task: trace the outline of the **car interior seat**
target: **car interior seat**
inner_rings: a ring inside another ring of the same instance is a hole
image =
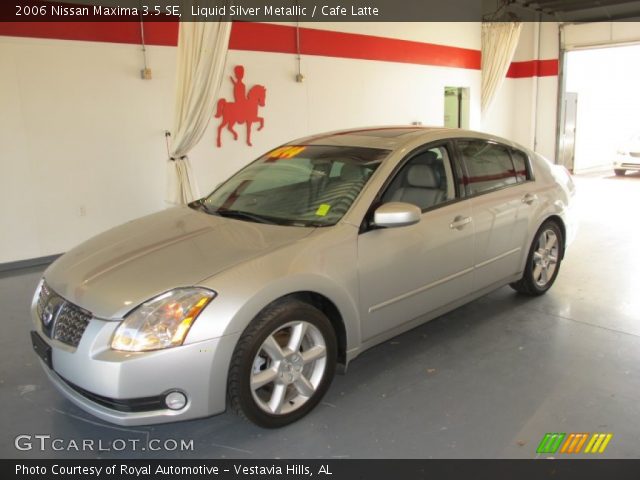
[[[311,204],[312,211],[316,211],[321,205],[328,205],[330,208],[329,213],[342,215],[346,212],[360,192],[366,182],[365,169],[355,163],[347,162],[342,166],[339,176],[330,180],[326,185],[325,190],[321,192]]]
[[[394,201],[411,203],[418,206],[423,210],[439,203],[443,202],[446,198],[446,193],[443,187],[443,176],[437,167],[438,161],[436,153],[429,151],[423,153],[411,160],[409,165],[404,170],[404,175],[400,179],[400,184],[385,201]]]

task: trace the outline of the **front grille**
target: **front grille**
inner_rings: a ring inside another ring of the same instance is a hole
[[[53,338],[74,347],[78,345],[81,339],[83,334],[86,329],[92,316],[87,312],[82,310],[69,302],[65,302],[61,308],[55,327],[53,334]]]
[[[91,313],[77,306],[55,293],[47,284],[43,282],[37,303],[36,311],[42,325],[43,332],[50,338],[57,340],[73,347],[77,347],[92,317]]]

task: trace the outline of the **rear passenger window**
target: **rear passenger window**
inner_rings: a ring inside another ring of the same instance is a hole
[[[509,150],[504,146],[494,143],[481,140],[458,140],[458,144],[466,171],[464,182],[468,194],[473,195],[488,192],[518,183],[516,172]]]
[[[528,158],[525,153],[518,150],[511,150],[512,157],[518,182],[524,182],[532,179],[531,177],[528,165]]]

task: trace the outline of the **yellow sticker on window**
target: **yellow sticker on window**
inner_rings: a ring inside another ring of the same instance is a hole
[[[327,204],[321,204],[316,211],[316,215],[319,216],[326,216],[329,211],[331,207],[331,205]]]
[[[284,146],[271,151],[268,155],[269,158],[286,159],[292,158],[294,157],[306,149],[306,147],[302,146]]]

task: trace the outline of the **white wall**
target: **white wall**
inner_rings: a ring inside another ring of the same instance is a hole
[[[5,147],[0,162],[3,174],[0,181],[0,263],[60,253],[93,235],[125,221],[164,208],[167,169],[164,130],[172,127],[177,49],[173,47],[147,47],[154,80],[144,81],[138,77],[142,63],[140,47],[132,45],[0,37],[0,140]],[[302,56],[303,84],[294,82],[297,65],[294,55],[240,51],[230,51],[227,64],[227,78],[235,65],[244,65],[247,88],[257,83],[267,86],[267,104],[260,112],[265,118],[265,130],[253,133],[253,148],[245,145],[243,128],[238,127],[241,138],[236,142],[224,131],[222,149],[215,146],[215,118],[202,141],[190,155],[200,189],[204,193],[251,160],[274,146],[300,136],[333,129],[380,124],[406,124],[417,121],[427,125],[444,125],[444,86],[470,88],[470,128],[487,130],[527,144],[531,139],[531,79],[508,79],[497,99],[490,119],[480,119],[480,71],[364,60]],[[309,27],[378,35],[480,50],[480,24],[401,23],[359,24],[314,24]],[[220,96],[232,99],[232,83],[226,79]],[[551,87],[541,86],[546,98],[556,100]],[[523,36],[523,49],[530,48],[530,36]],[[537,120],[547,127],[550,119]],[[539,83],[554,82],[555,76]]]
[[[163,131],[170,123],[173,107],[176,48],[149,47],[149,56],[154,75],[153,81],[141,81],[139,71],[142,63],[139,46],[0,37],[0,144],[4,146],[0,158],[0,263],[64,252],[79,242],[112,226],[162,208],[165,183]]]
[[[444,125],[444,86],[469,87],[471,92],[470,119],[471,128],[480,129],[480,72],[476,70],[438,67],[375,61],[302,55],[301,70],[305,77],[304,83],[296,83],[297,63],[295,55],[241,51],[229,51],[227,69],[220,96],[229,99],[233,99],[232,84],[228,79],[235,65],[245,65],[245,83],[248,88],[257,83],[267,86],[267,105],[261,111],[265,119],[265,129],[260,132],[253,131],[253,148],[245,145],[243,128],[237,128],[241,138],[234,142],[228,132],[223,132],[223,148],[215,147],[216,130],[219,120],[214,119],[203,139],[190,155],[201,193],[208,192],[219,182],[264,152],[280,144],[305,135],[336,129],[373,125],[408,124],[417,121],[425,125]],[[432,43],[480,50],[480,23],[405,23],[383,22],[372,23],[324,22],[301,24],[302,27],[371,35]]]
[[[407,124],[418,121],[425,125],[444,125],[444,86],[470,87],[471,92],[471,128],[479,128],[479,102],[480,72],[475,70],[457,69],[364,60],[308,56],[303,57],[302,70],[305,77],[304,83],[295,83],[296,64],[293,55],[231,51],[227,63],[227,79],[235,65],[245,65],[245,82],[248,88],[255,83],[267,85],[267,105],[261,111],[265,119],[264,131],[252,133],[253,147],[248,147],[244,141],[244,128],[237,128],[241,138],[235,142],[227,131],[222,133],[223,148],[215,148],[216,128],[220,120],[214,119],[202,141],[194,150],[191,157],[201,191],[207,192],[220,181],[255,157],[280,144],[304,135],[337,129],[374,125]],[[228,99],[233,98],[231,81],[225,79],[221,95]]]

